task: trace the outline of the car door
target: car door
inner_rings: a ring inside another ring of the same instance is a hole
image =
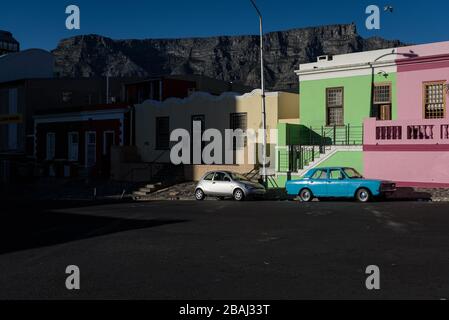
[[[327,186],[328,182],[327,175],[327,169],[317,169],[310,178],[309,184],[308,185],[314,196],[319,197],[326,197],[327,195]]]
[[[216,172],[212,184],[212,193],[213,195],[222,196],[228,196],[232,195],[232,185],[231,178],[224,172]]]
[[[206,175],[201,182],[201,186],[203,191],[206,195],[210,195],[212,192],[213,184],[213,180],[215,173],[216,172],[211,172]]]
[[[342,171],[341,169],[330,169],[328,175],[328,182],[327,191],[330,197],[345,197],[347,193],[347,189],[349,181],[346,179],[345,175]]]

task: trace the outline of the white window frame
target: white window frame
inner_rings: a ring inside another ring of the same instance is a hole
[[[107,154],[106,149],[106,135],[108,134],[112,134],[113,136],[113,144],[111,145],[115,145],[115,131],[113,130],[107,130],[109,131],[104,131],[103,134],[103,155],[106,155]]]
[[[55,159],[56,151],[56,133],[52,132],[47,132],[46,137],[46,160],[53,160]],[[53,150],[49,149],[49,139],[52,135],[53,139]]]
[[[88,141],[89,134],[94,134],[95,136],[95,149],[93,166],[95,166],[95,165],[97,161],[97,152],[96,148],[97,142],[97,135],[95,131],[89,131],[85,132],[85,167],[89,167],[88,158],[88,153],[89,145],[90,145]]]
[[[78,132],[72,131],[74,132],[68,132],[68,161],[72,161],[75,162],[79,161],[79,132]],[[75,144],[72,143],[72,139],[70,138],[74,135],[76,135],[78,138],[78,143],[76,143],[76,159],[71,153],[72,151],[72,145],[75,145]]]

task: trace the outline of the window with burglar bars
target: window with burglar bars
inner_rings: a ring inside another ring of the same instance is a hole
[[[444,118],[445,114],[445,82],[441,81],[442,82],[432,82],[424,84],[424,115],[425,119],[435,119]]]
[[[170,132],[169,131],[169,117],[159,117],[157,118],[156,119],[156,149],[159,150],[165,150],[169,149]]]
[[[386,104],[391,103],[391,85],[389,84],[376,84],[374,87],[374,103],[377,104]]]
[[[236,130],[240,129],[246,134],[247,128],[247,113],[232,113],[234,114],[230,114],[230,127],[232,130]],[[239,149],[243,147],[246,147],[247,143],[246,135],[243,138],[239,137],[234,140],[234,150]],[[243,146],[242,146],[240,141],[243,141]]]
[[[344,90],[341,86],[340,88],[330,88],[326,89],[326,97],[327,119],[327,125],[330,126],[335,126],[335,125],[339,126],[344,125]]]
[[[382,84],[375,84],[373,90],[373,103],[376,107],[377,117],[378,120],[392,120],[391,113],[391,108],[392,104],[391,99],[391,83],[384,83]]]

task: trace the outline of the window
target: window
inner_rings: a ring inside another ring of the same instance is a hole
[[[339,126],[344,125],[344,115],[343,111],[344,107],[344,90],[341,86],[340,88],[330,88],[326,89],[326,98],[327,120],[327,126]]]
[[[332,169],[334,170],[330,170],[329,176],[331,180],[342,180],[344,177],[340,169]]]
[[[79,145],[79,136],[78,132],[70,132],[68,135],[68,160],[71,161],[78,161]]]
[[[234,114],[230,114],[230,129],[235,130],[233,131],[240,130],[244,132],[236,132],[235,131],[236,135],[233,142],[234,150],[239,149],[246,147],[247,143],[246,135],[247,127],[247,113],[232,113]]]
[[[364,177],[358,172],[354,169],[350,168],[345,168],[347,169],[343,169],[346,175],[351,179],[360,179]]]
[[[214,181],[227,181],[224,179],[228,176],[224,173],[222,172],[219,172],[215,173]]]
[[[322,180],[327,179],[327,170],[325,169],[319,169],[312,175],[311,179],[316,180]]]
[[[156,149],[161,150],[165,150],[169,149],[170,132],[169,131],[169,117],[159,117],[157,118],[156,119]]]
[[[86,165],[87,167],[91,167],[95,165],[96,161],[96,132],[86,132]]]
[[[392,120],[391,112],[391,108],[392,104],[391,99],[391,83],[382,83],[380,84],[375,84],[373,90],[373,103],[375,107],[377,119],[380,120]]]
[[[47,133],[46,142],[46,159],[49,160],[53,160],[55,157],[55,143],[56,137],[55,133]]]
[[[208,181],[212,181],[214,177],[214,173],[210,173],[206,175],[204,179],[204,180]]]
[[[445,84],[444,80],[439,82],[430,82],[424,84],[424,115],[425,119],[437,119],[445,117]]]
[[[231,173],[231,176],[234,181],[245,181],[249,182],[249,179],[246,177],[240,174],[236,173]]]

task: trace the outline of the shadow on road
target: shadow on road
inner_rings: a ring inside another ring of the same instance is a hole
[[[432,201],[432,194],[425,192],[417,191],[413,188],[409,187],[398,187],[396,191],[391,195],[387,197],[386,196],[386,200],[393,201]]]
[[[28,207],[28,211],[25,210],[24,206],[20,206],[20,209],[16,211],[11,208],[2,211],[0,216],[2,220],[0,226],[0,254],[9,253],[24,250],[60,244],[73,241],[96,237],[109,234],[132,230],[150,228],[170,224],[187,222],[187,220],[164,219],[142,220],[94,216],[86,215],[70,214],[32,207]]]

